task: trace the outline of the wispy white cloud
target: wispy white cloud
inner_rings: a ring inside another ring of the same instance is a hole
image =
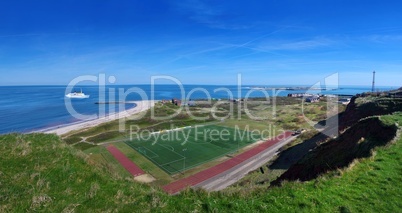
[[[178,1],[174,3],[175,7],[181,12],[189,16],[189,18],[196,22],[207,26],[213,28],[231,30],[247,29],[250,28],[250,25],[241,24],[237,23],[230,23],[222,17],[226,17],[230,16],[226,11],[222,9],[215,5],[213,6],[202,0],[184,0],[182,1]]]
[[[0,38],[19,37],[29,37],[46,36],[53,36],[70,35],[82,35],[82,33],[77,33],[73,32],[71,33],[68,32],[64,33],[54,33],[50,34],[46,33],[34,33],[16,34],[5,34],[1,35],[0,33]]]
[[[402,41],[402,34],[392,35],[388,35],[375,34],[363,37],[371,42],[381,43],[394,42]]]
[[[338,42],[334,40],[326,38],[322,38],[318,37],[318,38],[309,39],[297,41],[284,41],[272,40],[266,41],[259,45],[259,48],[263,50],[277,51],[288,50],[292,51],[305,50],[318,48],[325,47],[329,47],[338,44]]]

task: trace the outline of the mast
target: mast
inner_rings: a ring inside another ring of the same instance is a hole
[[[375,90],[375,71],[373,71],[373,75],[372,88],[372,92],[376,91]]]

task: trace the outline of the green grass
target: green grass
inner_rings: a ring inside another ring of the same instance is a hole
[[[231,191],[243,190],[244,187],[252,188],[266,187],[266,185],[275,180],[306,154],[310,153],[311,161],[307,163],[303,168],[298,169],[302,171],[293,172],[297,179],[316,173],[323,168],[327,168],[335,170],[342,165],[347,165],[356,158],[365,157],[369,156],[370,150],[374,147],[389,142],[390,138],[393,138],[394,134],[386,130],[384,126],[391,126],[395,124],[401,126],[402,124],[399,120],[401,112],[397,112],[392,115],[381,116],[382,125],[379,125],[380,122],[370,122],[366,127],[363,123],[374,118],[369,118],[364,121],[351,129],[353,131],[341,136],[339,140],[335,141],[334,145],[341,143],[339,147],[327,147],[326,152],[320,149],[315,152],[309,152],[309,150],[314,148],[319,140],[324,140],[325,138],[320,139],[316,136],[316,140],[309,140],[316,132],[312,131],[308,131],[302,134],[294,141],[288,145],[292,148],[282,147],[287,150],[281,152],[277,159],[272,162],[267,163],[269,170],[266,169],[264,175],[259,171],[253,171],[240,181],[230,188]],[[370,100],[370,102],[378,102],[382,101],[386,109],[394,108],[396,100],[390,100],[384,101],[378,98]],[[350,113],[352,114],[367,113],[367,107],[363,110],[359,108],[358,113]],[[360,106],[369,101],[361,101],[361,97],[356,100]],[[380,109],[375,112],[383,111]],[[355,125],[357,123],[349,123]],[[317,156],[317,152],[320,154]]]
[[[176,196],[169,196],[157,187],[135,182],[132,178],[102,146],[86,147],[84,153],[68,145],[55,135],[37,134],[22,135],[18,134],[0,135],[0,212],[189,212],[402,212],[402,139],[398,133],[396,140],[383,146],[378,146],[374,148],[370,157],[354,160],[349,166],[323,174],[316,179],[304,182],[284,182],[281,186],[269,188],[268,183],[254,187],[244,184],[240,190],[227,189],[221,192],[207,192],[200,190],[187,190]],[[122,142],[115,145],[135,162],[139,162],[149,170],[159,171],[150,161]],[[397,124],[402,126],[402,114],[399,112],[392,115],[381,116],[381,121],[388,125]],[[112,130],[111,126],[104,129],[96,129],[96,133]],[[290,119],[291,115],[287,115],[280,118]],[[76,147],[87,146],[80,143]]]
[[[120,163],[105,147],[101,146],[91,146],[93,147],[89,147],[83,152],[88,155],[90,160],[95,161],[97,165],[101,165],[102,167],[107,168],[108,171],[112,171],[111,176],[117,178],[115,177],[131,178],[132,176]]]
[[[219,116],[225,116],[230,114],[229,118],[225,119],[222,123],[221,119],[215,120],[211,117],[211,108],[215,103],[209,103],[197,102],[197,106],[189,109],[193,115],[206,118],[203,120],[197,120],[188,115],[185,110],[171,120],[155,120],[151,118],[150,111],[144,112],[145,116],[140,119],[126,120],[126,127],[133,125],[141,131],[147,131],[151,132],[158,131],[185,126],[193,126],[199,124],[208,125],[212,123],[225,128],[238,128],[244,131],[259,131],[264,138],[272,138],[286,130],[301,129],[299,128],[312,129],[304,120],[302,114],[302,106],[301,99],[287,98],[277,98],[275,107],[269,102],[261,100],[252,100],[246,103],[234,104],[233,106],[227,102],[222,102],[212,111]],[[162,184],[172,181],[168,174],[173,174],[174,178],[184,177],[202,170],[218,163],[223,159],[218,157],[224,156],[225,152],[215,156],[215,150],[219,149],[225,151],[227,144],[223,143],[209,143],[214,148],[211,156],[199,158],[199,162],[208,162],[197,167],[197,163],[188,162],[184,162],[184,154],[182,158],[180,152],[176,155],[164,147],[159,147],[159,151],[164,153],[168,159],[162,159],[155,163],[151,154],[153,149],[158,149],[154,146],[147,152],[146,148],[141,149],[142,153],[131,148],[127,149],[128,145],[117,147],[123,151],[129,151],[125,154],[131,155],[133,161],[140,164],[139,166],[159,180],[155,181]],[[87,141],[99,144],[104,142],[109,143],[121,144],[120,142],[128,140],[129,136],[129,132],[121,133],[117,131],[118,122],[115,121],[104,125],[77,133],[76,131],[63,139],[67,142],[71,141],[76,142],[83,139]],[[325,111],[323,109],[327,106],[325,102],[310,104],[304,107],[309,113],[305,115],[310,119],[317,121],[325,115]],[[157,116],[164,116],[173,114],[180,108],[171,104],[157,104],[154,109]],[[89,146],[83,143],[79,143],[73,147],[83,150],[88,150]],[[304,141],[300,139],[286,146],[285,148]],[[189,169],[184,173],[178,173],[180,170]],[[171,163],[170,159],[175,159],[177,162]],[[233,107],[233,113],[229,113],[232,106]],[[237,114],[240,106],[241,114]],[[257,119],[250,118],[249,115],[256,117]],[[178,150],[185,147],[173,148]],[[248,111],[244,110],[247,104]],[[238,148],[244,147],[241,143]],[[160,167],[156,166],[157,164],[164,165]],[[191,156],[195,155],[190,152]],[[205,160],[207,158],[212,161]]]
[[[376,148],[372,157],[358,160],[351,164],[348,168],[332,172],[321,176],[317,179],[305,182],[286,182],[281,186],[268,189],[266,185],[261,186],[250,190],[246,184],[241,191],[232,192],[229,190],[226,192],[198,195],[201,208],[205,210],[218,211],[247,211],[252,212],[256,211],[271,212],[402,212],[402,138],[399,138],[396,142],[386,146]],[[384,116],[384,119],[402,122],[402,116],[397,117],[391,116]],[[193,196],[193,192],[188,192],[177,197],[184,199]],[[191,210],[191,206],[184,208],[178,208],[178,211]],[[174,206],[178,204],[176,200],[172,200],[169,204]]]
[[[149,187],[135,183],[129,179],[125,179],[121,176],[116,176],[116,171],[102,165],[99,160],[93,158],[62,143],[56,135],[35,134],[28,135],[0,135],[0,212],[70,212],[74,211],[83,212],[96,212],[109,211],[118,209],[125,212],[132,211],[140,206],[147,206],[151,205],[153,193],[157,197],[164,194],[153,190]]]
[[[289,168],[278,180],[300,180],[304,181],[313,179],[322,174],[340,169],[346,167],[354,161],[358,159],[370,157],[373,151],[377,147],[386,145],[396,136],[397,128],[394,124],[386,125],[377,117],[371,117],[360,121],[348,129],[336,139],[332,139],[325,143],[317,147],[306,155],[298,162]],[[275,184],[279,183],[277,179]]]
[[[130,179],[111,175],[117,173],[112,168],[99,165],[99,161],[65,145],[54,135],[33,134],[29,135],[0,135],[0,212],[24,212],[28,211],[63,212],[73,211],[80,212],[230,212],[402,212],[402,138],[387,146],[376,148],[373,156],[355,162],[346,169],[323,175],[315,180],[304,182],[288,182],[279,187],[269,189],[265,186],[251,189],[246,186],[240,191],[207,192],[190,190],[176,196],[169,196],[158,189],[134,182]],[[384,119],[402,122],[402,117],[383,116]],[[96,155],[102,147],[95,147],[87,150],[92,151],[92,155]]]
[[[91,137],[87,138],[87,141],[96,143],[105,141],[110,140],[116,138],[120,136],[124,136],[127,134],[117,131],[107,131]]]
[[[66,135],[62,139],[69,144],[73,144],[78,142],[85,138],[90,142],[98,143],[122,140],[129,137],[130,131],[130,126],[134,124],[134,129],[138,128],[141,130],[158,131],[172,128],[172,126],[177,127],[187,126],[212,122],[220,122],[221,119],[216,120],[213,116],[229,116],[224,122],[217,125],[235,128],[237,126],[243,129],[249,128],[251,130],[263,131],[264,137],[273,137],[278,134],[282,133],[283,130],[290,130],[303,128],[308,129],[312,128],[304,119],[302,115],[302,106],[301,99],[282,97],[277,97],[276,106],[273,106],[273,101],[269,102],[257,99],[237,104],[221,101],[216,108],[212,108],[217,102],[209,103],[197,102],[197,106],[189,108],[191,115],[204,118],[200,120],[193,118],[184,110],[172,119],[166,120],[162,120],[152,119],[150,110],[141,114],[145,116],[135,119],[127,119],[125,124],[126,128],[126,132],[118,132],[119,126],[119,121],[114,121],[103,124],[93,128],[83,130],[79,132],[73,132]],[[305,114],[307,118],[316,122],[320,121],[326,114],[325,110],[326,104],[324,101],[323,102],[305,105]],[[153,109],[157,117],[175,114],[181,108],[171,104],[165,104],[157,103]],[[341,105],[339,111],[343,111]]]
[[[72,144],[78,143],[78,142],[82,141],[82,138],[77,136],[71,136],[73,137],[69,137],[63,140],[66,142],[66,143],[71,145]]]
[[[74,145],[75,148],[81,150],[86,150],[95,146],[97,145],[87,144],[89,143],[80,142],[82,143],[78,143]]]
[[[214,125],[207,125],[162,133],[143,136],[144,138],[126,142],[126,144],[134,149],[165,171],[170,174],[175,174],[184,171],[225,155],[234,152],[240,148],[249,145],[255,141],[255,139],[261,139],[260,135],[255,135],[252,137],[250,133],[242,130]],[[224,134],[221,137],[220,133]]]
[[[169,183],[173,181],[172,177],[163,170],[157,166],[151,161],[133,149],[125,143],[115,143],[114,146],[116,147],[122,152],[131,160],[142,169],[152,176],[156,179],[152,184],[153,185],[159,186],[164,185]]]

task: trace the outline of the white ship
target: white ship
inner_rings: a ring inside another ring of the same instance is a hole
[[[78,99],[89,98],[89,95],[85,95],[82,91],[82,89],[80,92],[76,92],[70,93],[65,96],[68,98],[76,98]]]

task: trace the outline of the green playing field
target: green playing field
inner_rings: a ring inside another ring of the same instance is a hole
[[[141,137],[139,133],[135,139],[125,143],[147,158],[169,174],[175,174],[186,170],[231,153],[260,139],[261,138],[248,132],[233,128],[214,125],[209,125],[205,126],[197,126],[165,131],[166,132],[148,134]]]

